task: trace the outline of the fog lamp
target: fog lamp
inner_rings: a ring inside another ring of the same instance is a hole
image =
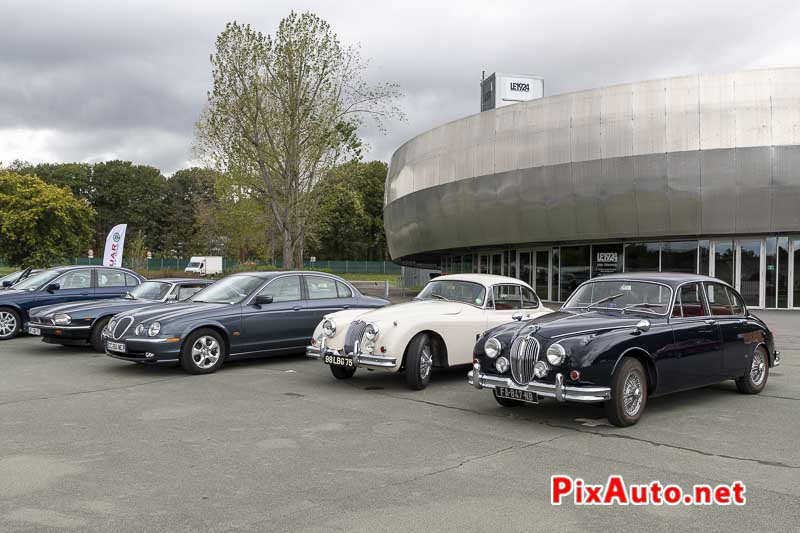
[[[542,378],[546,376],[548,372],[549,368],[546,362],[541,361],[537,361],[534,366],[534,376],[538,378]]]
[[[504,357],[498,357],[494,364],[498,372],[502,373],[506,373],[509,367],[509,360]]]

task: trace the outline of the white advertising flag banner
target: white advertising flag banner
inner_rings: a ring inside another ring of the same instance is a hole
[[[103,265],[111,267],[121,267],[122,265],[124,243],[126,234],[127,224],[120,224],[113,227],[107,237],[104,250]]]

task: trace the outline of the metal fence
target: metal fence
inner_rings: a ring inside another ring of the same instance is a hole
[[[332,260],[315,261],[305,260],[302,268],[328,271],[335,273],[393,274],[401,275],[401,266],[389,261],[366,261]],[[184,270],[189,262],[189,258],[156,258],[145,261],[144,270]],[[278,269],[282,268],[282,261],[265,261],[243,262],[223,258],[223,270],[254,268],[273,268]],[[102,258],[91,258],[83,257],[74,259],[72,264],[81,265],[102,265]],[[123,259],[123,266],[130,268],[133,266],[131,260]]]

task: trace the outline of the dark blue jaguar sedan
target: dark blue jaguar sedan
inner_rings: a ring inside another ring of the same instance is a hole
[[[148,280],[133,288],[121,298],[84,302],[75,302],[37,307],[30,310],[30,320],[26,325],[26,332],[32,335],[41,335],[45,343],[69,345],[90,343],[98,352],[105,352],[101,335],[107,324],[114,315],[162,303],[176,302],[185,300],[212,283],[212,280],[163,278]]]
[[[106,352],[109,356],[133,362],[156,364],[179,364],[189,373],[202,374],[217,371],[225,360],[304,352],[316,326],[325,314],[348,308],[377,308],[390,304],[385,300],[363,295],[352,285],[340,277],[323,273],[305,272],[258,272],[237,274],[226,277],[181,303],[158,305],[116,315],[109,323],[102,336]]]
[[[119,297],[142,282],[144,278],[136,272],[127,269],[95,266],[66,266],[44,270],[17,283],[10,289],[0,293],[0,340],[6,340],[16,337],[21,330],[23,324],[29,320],[28,311],[35,307],[76,301],[95,300]]]

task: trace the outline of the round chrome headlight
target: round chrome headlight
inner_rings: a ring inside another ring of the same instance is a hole
[[[493,337],[486,341],[484,348],[485,353],[488,357],[493,359],[497,357],[502,351],[502,346],[500,342],[497,338]]]
[[[148,331],[148,336],[153,337],[157,335],[160,331],[160,327],[161,327],[159,322],[154,322],[149,326]]]
[[[365,331],[365,336],[368,340],[373,341],[377,339],[379,335],[379,329],[376,323],[370,323],[367,327]]]
[[[144,330],[144,326],[141,322],[135,329],[135,335],[140,336],[143,334]]]
[[[68,325],[71,321],[70,315],[63,313],[58,313],[53,316],[53,321],[55,325]]]
[[[335,322],[327,318],[322,325],[322,331],[325,336],[329,337],[333,337],[336,332],[336,327]]]
[[[548,372],[549,368],[546,362],[541,361],[537,361],[534,366],[534,376],[537,378],[542,378],[546,376]]]
[[[564,361],[566,357],[566,349],[560,344],[556,343],[549,346],[546,353],[547,360],[549,361],[551,365],[556,366],[561,365]]]
[[[508,369],[510,364],[508,359],[504,357],[498,357],[494,364],[497,371],[501,373],[505,373]]]

